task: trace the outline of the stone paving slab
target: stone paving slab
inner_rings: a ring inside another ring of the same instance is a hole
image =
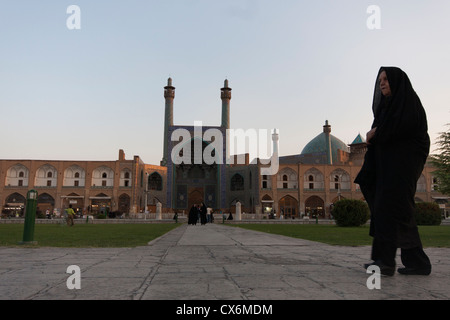
[[[433,273],[429,276],[405,276],[397,273],[394,277],[381,277],[381,289],[368,290],[366,283],[369,276],[362,266],[370,258],[370,247],[355,247],[333,246],[310,241],[215,224],[191,226],[185,224],[144,246],[133,248],[0,248],[0,300],[44,299],[49,300],[87,300],[299,300],[367,300],[394,299],[446,300],[450,298],[450,248],[425,248],[433,264]],[[68,289],[66,281],[72,275],[66,272],[69,265],[78,265],[81,270],[81,289]],[[399,256],[397,262],[401,265]]]

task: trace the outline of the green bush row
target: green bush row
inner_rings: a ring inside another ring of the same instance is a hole
[[[367,223],[370,218],[370,211],[366,202],[360,200],[348,199],[344,199],[335,203],[333,208],[332,213],[337,225],[343,227],[361,226]],[[414,217],[416,221],[417,225],[440,225],[442,220],[441,211],[437,203],[429,202],[415,203],[416,205]]]

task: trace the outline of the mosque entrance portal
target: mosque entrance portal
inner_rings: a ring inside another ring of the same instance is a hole
[[[204,188],[202,187],[191,187],[189,188],[188,199],[188,208],[190,208],[195,204],[199,204],[202,202],[204,202]]]

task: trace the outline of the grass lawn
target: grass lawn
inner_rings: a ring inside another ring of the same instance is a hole
[[[182,224],[171,224],[75,224],[74,228],[66,225],[50,224],[35,224],[34,240],[39,243],[35,246],[42,247],[133,247],[146,245],[150,241],[181,225]],[[0,246],[17,246],[23,237],[24,224],[0,224]]]
[[[338,227],[334,225],[328,225],[276,224],[238,224],[233,226],[259,231],[283,235],[291,237],[321,242],[333,245],[354,246],[363,246],[372,244],[372,239],[369,235],[369,226],[357,227]],[[424,247],[450,247],[450,226],[419,226],[419,231]]]

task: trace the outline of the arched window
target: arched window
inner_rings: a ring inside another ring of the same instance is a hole
[[[155,190],[160,191],[163,189],[162,186],[162,177],[156,172],[155,172],[151,174],[148,179],[148,189],[151,190]]]
[[[431,191],[435,191],[439,190],[439,181],[437,177],[432,177],[432,180]]]
[[[102,187],[106,187],[108,185],[107,180],[102,180]],[[108,173],[104,172],[102,174],[102,179],[107,179],[107,174]]]
[[[101,166],[93,170],[92,175],[92,186],[95,187],[113,187],[114,185],[114,171],[110,168],[105,166]]]
[[[349,173],[342,169],[336,169],[331,173],[330,178],[330,190],[333,190],[350,191],[351,187],[351,181]]]
[[[79,166],[75,164],[66,169],[64,172],[63,186],[85,187],[85,170]]]
[[[309,175],[308,180],[309,182],[309,186],[308,184],[309,189],[314,189],[314,177],[313,175]]]
[[[305,172],[304,181],[304,188],[306,189],[315,190],[319,190],[324,188],[324,177],[321,171],[315,168],[312,168]]]
[[[28,169],[24,166],[20,164],[16,164],[8,169],[6,173],[5,182],[5,186],[28,186],[28,177],[29,173]]]
[[[269,179],[268,175],[263,175],[262,178],[262,188],[265,189],[270,189],[271,187],[271,179]]]
[[[244,179],[240,174],[235,174],[231,179],[230,191],[237,191],[244,190]]]
[[[297,189],[298,187],[298,183],[297,172],[293,170],[290,168],[283,168],[277,175],[277,188],[290,189]]]
[[[49,187],[56,187],[57,181],[57,169],[52,166],[48,164],[47,164],[38,168],[35,175],[35,186],[40,187],[46,186]]]
[[[129,168],[125,168],[125,169],[121,171],[120,176],[120,180],[119,185],[122,187],[131,187],[131,172]]]
[[[283,175],[283,188],[286,189],[288,188],[288,182],[287,184],[288,178],[287,180],[287,175]]]

